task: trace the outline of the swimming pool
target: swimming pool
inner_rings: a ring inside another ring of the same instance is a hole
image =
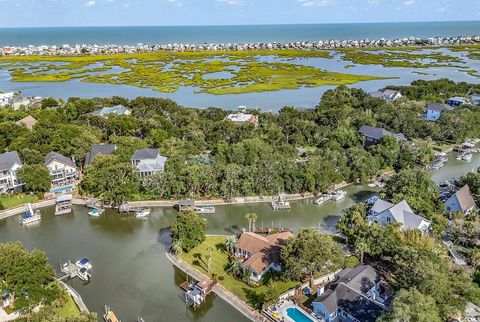
[[[69,185],[67,186],[63,186],[51,189],[50,192],[51,193],[60,193],[73,190],[73,186]]]
[[[291,307],[286,310],[287,311],[287,315],[296,322],[313,322],[313,320],[311,319],[302,312],[296,308],[292,307]]]

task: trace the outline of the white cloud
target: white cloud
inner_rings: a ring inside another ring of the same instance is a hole
[[[91,7],[95,5],[96,3],[96,1],[94,0],[90,0],[86,2],[85,5],[87,7]]]
[[[405,0],[404,3],[404,4],[408,6],[414,4],[415,2],[415,0]]]
[[[445,8],[441,7],[439,8],[438,8],[434,11],[439,12],[445,12]]]
[[[129,9],[130,5],[131,4],[127,3],[123,5],[123,8],[127,9],[128,7]]]
[[[297,0],[297,3],[301,4],[304,7],[324,7],[329,5],[334,1],[332,0]]]
[[[369,0],[367,1],[369,5],[375,5],[380,4],[380,0]]]
[[[217,0],[218,2],[225,3],[231,5],[242,5],[244,4],[243,0]]]

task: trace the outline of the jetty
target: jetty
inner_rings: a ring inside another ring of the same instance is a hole
[[[79,266],[69,260],[61,266],[61,271],[56,274],[54,278],[59,281],[64,281],[78,277],[79,278],[84,281],[89,281],[91,277],[91,273],[90,273],[88,268]]]

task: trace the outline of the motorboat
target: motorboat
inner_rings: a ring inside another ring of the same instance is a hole
[[[332,200],[337,201],[338,201],[344,198],[347,194],[347,192],[343,190],[340,190],[336,191],[332,197]]]
[[[88,269],[84,267],[78,270],[77,276],[83,281],[89,281],[91,278],[91,274],[90,274]]]
[[[135,217],[139,218],[148,216],[151,212],[151,209],[149,208],[143,208],[135,212]]]
[[[29,202],[27,205],[28,211],[23,214],[21,220],[20,219],[20,224],[25,225],[27,225],[41,220],[41,214],[39,210],[34,210],[31,204]]]
[[[194,206],[194,210],[196,213],[203,214],[211,214],[215,213],[215,207],[212,205],[202,205],[200,206]]]
[[[105,211],[103,210],[105,209],[94,207],[89,210],[88,215],[94,217],[100,217],[100,215]]]
[[[120,322],[120,321],[116,316],[115,314],[109,307],[105,306],[105,314],[103,316],[104,321],[107,322]]]
[[[314,201],[314,202],[316,205],[320,205],[327,201],[331,200],[333,196],[331,195],[333,194],[323,194],[323,195],[319,197],[319,198]]]
[[[77,266],[81,268],[87,268],[85,269],[89,270],[93,268],[92,264],[91,264],[89,259],[85,258],[79,260],[74,264]]]
[[[290,208],[290,203],[284,199],[283,195],[279,195],[277,199],[272,201],[271,204],[272,208],[275,210],[289,210]]]

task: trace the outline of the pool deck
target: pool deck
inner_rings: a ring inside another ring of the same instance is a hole
[[[283,321],[290,322],[296,322],[295,320],[289,317],[287,313],[287,309],[291,308],[295,308],[301,312],[313,322],[323,322],[326,320],[322,319],[317,319],[311,315],[291,301],[287,300],[283,302],[277,307],[277,309],[280,315],[280,319],[284,318],[283,319]]]

